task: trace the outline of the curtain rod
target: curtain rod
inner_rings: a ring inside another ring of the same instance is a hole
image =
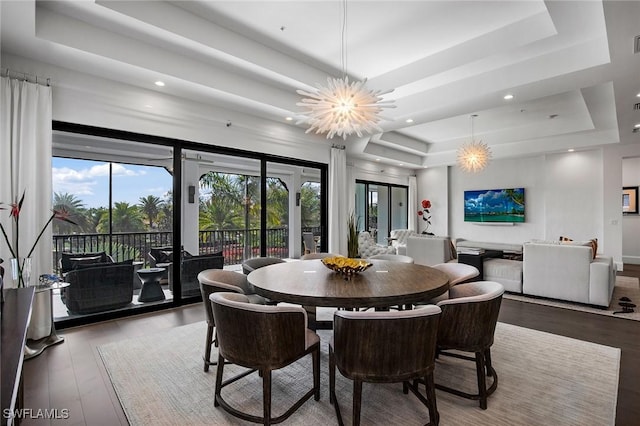
[[[50,86],[50,78],[39,77],[36,75],[18,71],[12,70],[8,68],[2,68],[0,74],[5,77],[12,78],[21,79],[21,80],[41,85]]]

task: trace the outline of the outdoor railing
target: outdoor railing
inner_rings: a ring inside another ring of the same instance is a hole
[[[132,232],[128,233],[53,235],[53,257],[55,268],[58,268],[62,252],[87,253],[104,251],[110,254],[117,261],[132,259],[136,261],[143,261],[148,266],[148,254],[151,248],[169,246],[173,244],[172,232]],[[199,255],[222,252],[225,265],[241,264],[244,259],[260,256],[260,229],[231,229],[227,230],[199,231]],[[282,227],[267,229],[267,256],[281,258],[289,257],[288,228]],[[316,235],[320,235],[320,227],[304,227],[303,232],[312,232]]]

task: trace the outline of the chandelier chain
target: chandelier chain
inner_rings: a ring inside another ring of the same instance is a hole
[[[342,9],[343,14],[341,34],[341,63],[343,78],[347,77],[347,53],[346,38],[347,16],[347,0],[343,0],[343,11]]]

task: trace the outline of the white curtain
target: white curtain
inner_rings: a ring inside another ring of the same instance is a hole
[[[7,77],[1,77],[0,130],[0,200],[5,206],[26,194],[19,217],[19,256],[26,257],[41,230],[51,215],[52,203],[51,168],[52,138],[52,101],[51,88]],[[32,260],[31,284],[37,283],[40,274],[53,272],[52,247],[52,233],[50,225],[31,256]],[[10,275],[9,259],[12,257],[2,237],[0,243],[0,257],[4,259],[5,275],[5,284],[9,287],[13,285]],[[0,218],[10,241],[14,241],[15,232],[13,219],[9,217],[9,210],[0,210]],[[43,335],[48,335],[50,324],[50,310],[49,315],[41,325]],[[38,316],[38,299],[36,301],[32,315],[32,326]],[[39,333],[30,331],[30,338],[39,339]],[[48,297],[48,292],[37,293]]]
[[[329,242],[328,248],[329,252],[347,255],[347,239],[348,233],[347,226],[348,210],[349,206],[347,198],[348,189],[347,182],[346,151],[342,148],[331,147],[331,151],[329,169],[329,198],[328,207],[329,213],[328,222],[329,230],[328,234]]]
[[[419,209],[417,197],[417,180],[416,176],[409,176],[408,181],[408,229],[418,232],[417,225],[417,212]]]

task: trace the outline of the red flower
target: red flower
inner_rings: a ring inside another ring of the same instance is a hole
[[[427,209],[431,208],[431,204],[430,200],[424,199],[421,203],[423,208],[426,209]]]
[[[422,216],[423,214],[423,212],[422,211],[418,211],[418,216]]]

